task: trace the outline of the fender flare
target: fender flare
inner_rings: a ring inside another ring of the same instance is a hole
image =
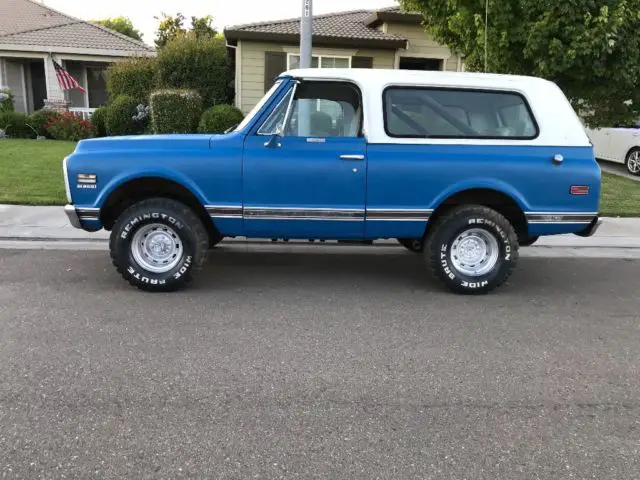
[[[476,190],[480,189],[485,190],[492,190],[502,194],[512,199],[519,207],[522,210],[523,214],[531,210],[523,195],[507,183],[495,179],[487,178],[475,178],[456,183],[444,190],[438,195],[433,203],[433,207],[434,212],[440,208],[446,200],[456,195],[465,191]]]

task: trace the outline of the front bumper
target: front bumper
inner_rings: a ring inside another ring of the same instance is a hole
[[[586,228],[576,233],[576,235],[583,237],[590,237],[594,235],[597,231],[602,223],[602,220],[597,215]]]
[[[100,209],[96,208],[78,208],[74,205],[69,204],[64,207],[65,214],[66,214],[71,225],[75,228],[91,231],[99,229],[98,225],[95,224],[99,222]]]

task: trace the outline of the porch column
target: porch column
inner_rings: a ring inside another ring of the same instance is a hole
[[[65,96],[63,91],[60,87],[57,81],[55,70],[50,56],[46,56],[44,60],[45,65],[45,74],[47,89],[47,99],[60,102],[65,100]]]

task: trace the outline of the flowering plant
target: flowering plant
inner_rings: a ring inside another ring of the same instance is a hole
[[[53,139],[60,140],[77,141],[94,137],[96,132],[94,125],[89,121],[85,120],[81,117],[69,112],[65,112],[58,116],[51,116],[45,125],[45,129]]]

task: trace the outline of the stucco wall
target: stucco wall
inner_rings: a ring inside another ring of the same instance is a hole
[[[236,104],[246,115],[261,98],[264,94],[265,56],[266,51],[282,52],[296,54],[300,52],[297,46],[284,46],[274,43],[243,41],[239,41],[236,53]],[[365,49],[349,48],[344,49],[326,48],[313,48],[313,55],[359,56],[373,57],[373,68],[390,69],[394,68],[395,52],[391,50]]]
[[[413,25],[389,23],[385,25],[385,31],[390,34],[398,35],[408,39],[408,49],[398,50],[398,56],[434,58],[439,58],[444,60],[444,69],[448,71],[458,71],[458,56],[452,53],[449,48],[438,43],[429,35],[425,32],[423,27],[419,25]]]

